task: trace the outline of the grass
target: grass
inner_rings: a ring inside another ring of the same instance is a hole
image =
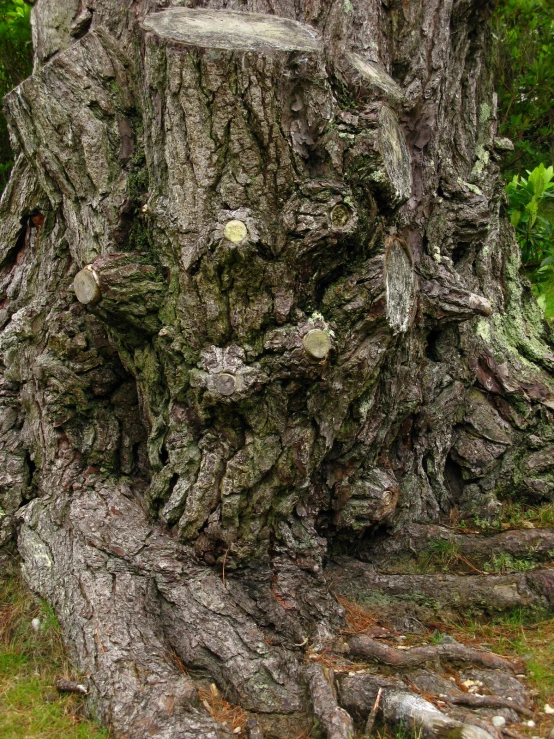
[[[500,526],[502,528],[521,527],[531,523],[535,528],[549,528],[554,527],[554,503],[547,503],[540,506],[531,506],[516,502],[508,501],[504,501],[502,508],[502,516]]]
[[[376,736],[377,739],[421,739],[421,730],[404,724],[400,724],[392,730],[387,727],[382,727],[377,729]]]
[[[522,658],[526,665],[528,680],[533,689],[537,691],[537,702],[541,710],[545,703],[553,704],[554,700],[554,636],[554,619],[551,614],[517,606],[514,610],[487,622],[468,619],[463,619],[448,623],[448,631],[460,641],[468,643],[485,643],[495,652],[509,656]]]
[[[554,706],[554,618],[551,612],[521,607],[517,608],[491,619],[465,617],[442,613],[437,617],[441,620],[427,624],[427,633],[414,635],[410,634],[402,644],[415,647],[418,643],[440,644],[444,634],[448,633],[461,643],[473,646],[484,646],[498,654],[510,657],[517,657],[525,663],[526,681],[534,692],[537,707],[540,712],[546,703]],[[383,620],[374,609],[366,610],[362,605],[341,599],[341,604],[345,607],[350,630],[346,633],[361,633],[378,625],[387,628],[386,615]],[[536,718],[537,726],[532,729],[520,728],[522,735],[547,737],[554,728],[552,717],[538,712]],[[363,668],[362,664],[327,665],[339,671]],[[377,739],[404,739],[404,736],[393,735],[384,730],[376,732]]]
[[[60,677],[70,679],[75,677],[65,656],[58,623],[51,609],[28,591],[17,574],[11,574],[0,579],[0,736],[4,739],[108,739],[108,733],[81,715],[84,705],[82,697],[58,694],[54,687],[55,680]],[[36,632],[32,625],[33,618],[41,622]]]
[[[483,562],[470,560],[462,554],[457,544],[451,541],[439,539],[431,542],[427,550],[419,555],[417,566],[417,571],[424,574],[432,572],[451,572],[489,574],[502,574],[527,571],[535,568],[539,565],[533,558],[531,553],[528,557],[521,556],[517,557],[505,552],[492,553],[489,559]]]
[[[439,539],[430,543],[428,550],[421,555],[420,568],[426,573],[433,566],[441,570],[448,570],[458,563],[461,553],[456,543],[441,539]]]
[[[496,530],[505,530],[513,528],[554,528],[554,502],[538,505],[508,500],[503,500],[499,518],[493,521],[486,520],[475,517],[470,520],[471,525],[468,529],[468,522],[459,519],[457,512],[451,518],[450,526],[462,533],[480,533],[474,529],[490,532]]]
[[[529,558],[519,557],[515,557],[508,553],[504,552],[500,552],[492,555],[489,562],[484,565],[485,572],[494,572],[503,574],[517,572],[521,572],[531,570],[537,566],[536,562]]]

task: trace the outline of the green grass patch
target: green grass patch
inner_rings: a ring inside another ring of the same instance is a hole
[[[483,568],[485,572],[494,572],[503,574],[508,573],[521,572],[531,570],[535,568],[538,564],[531,558],[517,557],[505,552],[500,552],[497,554],[492,554],[490,561],[485,564]]]
[[[33,596],[23,584],[19,575],[13,574],[0,579],[0,736],[4,739],[108,739],[108,733],[83,716],[84,702],[81,696],[58,694],[54,686],[56,678],[76,679],[65,656],[58,623],[49,606]],[[38,619],[40,623],[36,631],[32,625],[33,619]]]
[[[424,573],[432,571],[447,571],[457,564],[461,554],[459,548],[456,543],[443,539],[439,539],[430,543],[428,550],[420,555],[420,571]]]
[[[500,528],[517,528],[526,527],[526,524],[531,524],[537,528],[550,528],[554,527],[554,503],[546,503],[540,506],[530,506],[523,503],[510,501],[504,501],[502,507],[502,514],[499,523]]]

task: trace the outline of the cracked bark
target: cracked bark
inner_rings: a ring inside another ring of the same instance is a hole
[[[0,206],[0,545],[10,546],[16,533],[27,582],[54,605],[77,668],[89,681],[90,708],[121,737],[219,737],[228,735],[197,698],[197,687],[209,682],[251,714],[252,736],[291,737],[305,729],[315,711],[331,736],[348,736],[352,725],[321,670],[304,667],[305,649],[332,649],[345,622],[331,588],[344,562],[328,565],[335,553],[356,542],[399,541],[413,525],[437,524],[456,506],[464,516],[495,517],[498,493],[545,501],[554,498],[552,335],[519,271],[519,252],[503,210],[486,4],[462,0],[363,2],[265,0],[188,2],[186,8],[155,0],[92,0],[86,4],[39,0],[33,10],[35,72],[5,100],[17,162]],[[476,581],[475,603],[553,602],[548,571],[497,580],[492,596]],[[345,584],[377,589],[371,570],[349,559]],[[406,705],[401,691],[383,696],[383,711],[393,718]],[[401,595],[426,585],[412,578],[400,582]],[[433,713],[425,726],[460,728]]]

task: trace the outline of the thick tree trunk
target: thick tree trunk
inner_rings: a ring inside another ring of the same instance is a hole
[[[88,677],[92,707],[119,737],[224,737],[231,732],[208,712],[197,689],[212,683],[249,714],[251,737],[293,737],[309,724],[314,711],[329,737],[352,737],[352,718],[371,710],[304,655],[343,649],[344,612],[332,593],[336,578],[379,590],[366,564],[328,561],[347,547],[372,559],[377,541],[396,554],[406,526],[435,524],[458,508],[463,517],[495,517],[501,495],[554,499],[554,394],[551,332],[518,272],[519,252],[505,215],[496,126],[487,4],[476,0],[309,0],[213,0],[172,3],[165,0],[38,0],[33,10],[36,71],[5,100],[17,162],[0,206],[0,422],[0,544],[8,547],[18,527],[18,547],[29,584],[54,605],[77,667]],[[463,736],[496,736],[494,727],[470,729],[461,712],[445,717],[421,698],[411,700],[405,684],[383,684],[384,717],[419,721],[427,736],[460,728]],[[539,604],[552,603],[554,588],[548,571],[497,585],[499,608],[512,604],[506,589]]]

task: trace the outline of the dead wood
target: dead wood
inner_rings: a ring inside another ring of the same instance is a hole
[[[394,724],[403,723],[413,727],[421,732],[422,736],[434,739],[454,731],[464,739],[490,739],[491,733],[478,726],[462,722],[447,716],[440,711],[431,703],[421,697],[407,691],[388,690],[383,692],[382,706],[383,716],[386,721]]]
[[[505,727],[507,726],[501,728],[501,733],[506,736],[511,737],[511,739],[524,739],[527,735],[520,732],[511,727]]]
[[[382,688],[379,688],[374,704],[368,716],[364,729],[364,736],[368,739],[371,737],[377,716],[379,708],[380,701],[382,694]]]
[[[63,679],[59,679],[55,682],[55,686],[58,691],[62,693],[79,693],[85,695],[89,692],[88,688],[85,684],[67,680]]]

